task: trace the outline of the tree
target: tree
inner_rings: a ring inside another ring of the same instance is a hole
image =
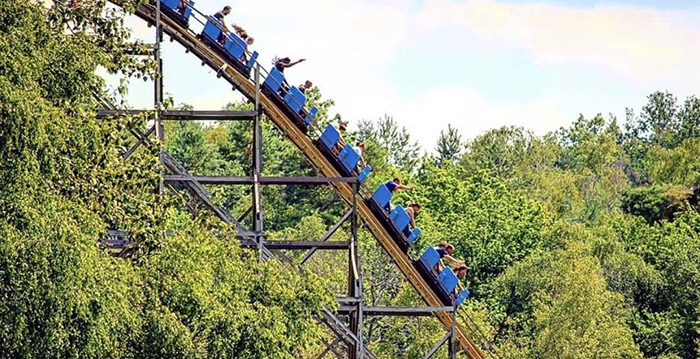
[[[654,145],[669,149],[673,148],[687,139],[696,138],[700,130],[700,99],[694,96],[687,97],[682,107],[678,104],[676,97],[667,92],[654,92],[647,97],[648,103],[643,107],[639,117],[635,116],[632,111],[628,110],[626,127],[628,140],[632,145],[636,140],[647,145]]]
[[[438,154],[438,160],[440,163],[453,162],[459,158],[464,148],[464,144],[462,143],[462,139],[456,128],[452,128],[449,124],[447,131],[441,130],[437,144],[436,151]]]
[[[0,43],[13,55],[0,57],[0,164],[0,281],[0,347],[5,357],[115,358],[160,358],[164,356],[204,358],[296,358],[299,344],[316,336],[318,328],[310,315],[332,301],[324,280],[310,273],[302,274],[277,261],[259,264],[240,249],[230,227],[214,220],[194,219],[181,211],[175,198],[155,195],[160,170],[157,151],[141,148],[126,163],[120,156],[121,141],[129,121],[93,119],[98,105],[92,95],[105,83],[95,73],[98,65],[118,59],[108,51],[123,51],[123,15],[96,7],[62,7],[63,2],[49,11],[35,2],[0,2]],[[131,259],[112,258],[96,244],[109,227],[127,230],[137,252]],[[181,142],[206,148],[205,128],[183,128]],[[128,71],[129,62],[110,63],[111,69]],[[208,166],[185,153],[195,166]],[[86,5],[97,5],[101,2],[82,2]]]
[[[587,169],[596,174],[602,174],[608,170],[614,162],[623,159],[623,153],[618,144],[621,134],[616,119],[613,118],[608,122],[599,114],[590,120],[580,116],[571,127],[560,129],[557,133],[561,145],[565,150],[558,164],[564,167],[576,169]]]
[[[635,308],[638,312],[632,322],[636,338],[646,355],[650,356],[673,353],[682,358],[692,358],[697,357],[695,342],[697,335],[693,328],[693,324],[698,318],[696,308],[700,300],[700,291],[695,283],[700,282],[700,257],[700,215],[693,210],[677,214],[673,222],[664,222],[660,224],[646,225],[644,219],[630,216],[618,217],[611,221],[612,231],[630,252],[640,257],[657,271],[662,279],[657,287],[633,297]]]
[[[466,153],[462,159],[462,165],[467,168],[475,170],[484,169],[489,170],[492,175],[505,179],[511,178],[518,172],[521,167],[526,166],[528,154],[532,151],[534,138],[531,133],[520,127],[504,127],[490,130],[474,139],[466,145]]]
[[[621,208],[625,212],[643,217],[650,223],[659,223],[663,220],[673,220],[674,214],[678,212],[686,209],[689,198],[693,195],[692,190],[684,187],[665,185],[652,185],[643,187],[630,188],[624,191],[623,195]]]
[[[554,358],[641,358],[640,353],[633,340],[632,333],[625,324],[624,308],[620,295],[608,291],[598,260],[587,254],[586,245],[563,238],[565,248],[543,253],[534,253],[505,272],[496,282],[501,309],[493,309],[499,316],[500,335],[508,338],[526,348],[526,356]]]
[[[678,137],[678,141],[681,142],[688,139],[696,139],[700,137],[700,99],[694,96],[689,96],[684,103],[684,105],[678,116],[679,117],[680,127]]]
[[[411,141],[410,132],[404,127],[399,127],[398,123],[390,116],[385,115],[383,119],[379,119],[376,124],[370,121],[364,120],[359,123],[358,137],[370,142],[370,144],[375,144],[381,148],[387,156],[389,164],[397,167],[403,171],[412,171],[418,162],[420,147],[417,142]]]

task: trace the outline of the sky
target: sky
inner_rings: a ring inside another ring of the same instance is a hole
[[[428,0],[295,0],[215,1],[199,0],[194,7],[210,15],[227,4],[234,9],[225,21],[242,25],[256,39],[252,48],[260,53],[259,61],[268,69],[274,56],[286,56],[307,61],[284,71],[291,84],[299,84],[308,79],[337,105],[332,109],[354,125],[361,119],[377,120],[387,114],[407,129],[426,151],[433,150],[440,132],[450,124],[458,129],[464,138],[473,138],[489,129],[504,126],[522,126],[540,135],[576,121],[580,113],[589,118],[599,113],[624,120],[625,108],[640,109],[646,102],[646,96],[655,91],[669,91],[682,100],[691,95],[700,95],[700,1],[632,1]],[[227,83],[177,44],[166,41],[163,45],[165,91],[178,103],[187,103],[198,109],[220,109],[227,103],[240,98]],[[130,86],[129,102],[135,109],[152,107],[152,86],[136,79]],[[153,42],[154,30],[135,18],[126,22],[134,29],[134,37]]]

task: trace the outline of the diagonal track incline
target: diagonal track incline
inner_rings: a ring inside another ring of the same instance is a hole
[[[244,75],[240,73],[216,52],[199,40],[196,35],[181,26],[166,16],[161,16],[161,26],[164,32],[183,46],[186,50],[199,58],[205,64],[217,71],[217,75],[225,79],[236,89],[249,99],[254,100],[256,96],[256,85]],[[413,266],[411,259],[402,251],[364,201],[357,201],[358,213],[371,232],[395,263],[400,270],[429,306],[445,306]],[[287,115],[270,99],[262,93],[258,93],[259,99],[263,111],[271,121],[286,134],[293,143],[298,147],[311,163],[324,177],[341,177],[341,175],[317,148],[309,137],[301,131]],[[458,344],[466,353],[472,359],[486,358],[461,326],[457,326],[456,337]],[[345,182],[332,182],[331,184],[344,201],[351,204],[353,200],[353,188]],[[150,24],[154,24],[156,20],[156,10],[153,5],[140,5],[136,11],[136,15]],[[452,319],[450,314],[446,312],[440,312],[435,315],[448,330],[452,325]],[[115,4],[119,5],[119,0],[112,0]]]

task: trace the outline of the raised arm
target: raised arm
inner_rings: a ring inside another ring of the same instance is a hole
[[[303,59],[300,59],[294,62],[290,62],[292,63],[286,65],[285,67],[289,67],[293,66],[297,64],[305,61],[305,59],[301,58]]]
[[[452,266],[463,265],[466,263],[451,256],[446,254],[443,258],[444,259]]]

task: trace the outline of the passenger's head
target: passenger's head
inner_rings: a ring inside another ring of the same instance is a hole
[[[304,88],[309,89],[313,86],[312,82],[308,80],[306,80],[304,84]]]
[[[401,179],[397,177],[398,178],[394,178],[392,181],[398,185],[402,184],[401,183]]]
[[[418,212],[421,208],[421,207],[420,203],[415,202],[408,204],[408,207],[412,208],[415,211],[413,212]]]
[[[248,37],[246,41],[246,42],[248,45],[252,45],[254,42],[254,38],[252,37]]]
[[[342,121],[339,121],[339,130],[342,134],[343,133],[347,130],[347,123]]]
[[[291,59],[289,57],[285,57],[281,59],[280,60],[280,61],[286,64],[287,64],[291,63]]]
[[[447,245],[445,245],[445,249],[448,254],[452,254],[454,251],[454,246],[450,244],[446,244],[446,242],[443,242]]]
[[[222,11],[222,12],[224,15],[228,15],[231,11],[231,7],[229,6],[225,6]]]
[[[365,145],[364,145],[363,141],[358,141],[360,140],[356,141],[355,145],[360,148],[364,150],[365,149]]]
[[[464,265],[460,265],[453,270],[457,277],[461,278],[467,275],[468,271],[468,267]]]
[[[442,241],[438,243],[437,247],[445,248],[448,245],[446,241]]]

